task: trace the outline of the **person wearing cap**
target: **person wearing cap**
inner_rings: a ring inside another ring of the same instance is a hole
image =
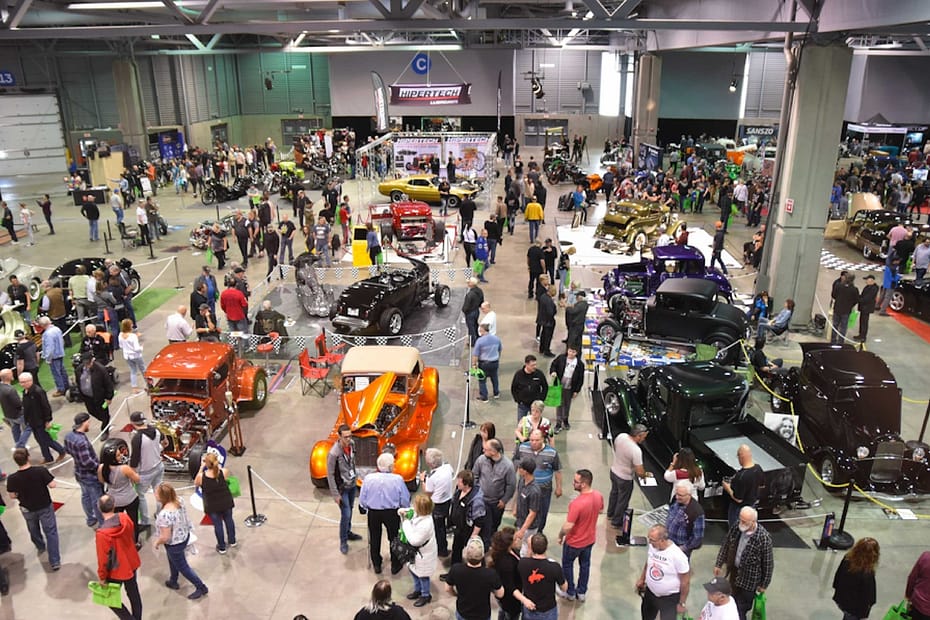
[[[195,319],[195,330],[199,340],[218,341],[220,332],[216,317],[211,311],[207,304],[201,304],[198,309],[198,313]]]
[[[98,505],[98,501],[104,492],[103,487],[97,476],[99,462],[93,446],[86,434],[90,426],[90,415],[85,412],[80,412],[74,416],[73,430],[67,434],[64,440],[65,451],[73,457],[75,478],[81,490],[81,502],[88,527],[97,528],[103,524],[103,518]]]
[[[226,316],[228,324],[228,330],[232,332],[240,332],[247,333],[249,330],[248,317],[248,302],[244,294],[239,290],[234,282],[230,281],[220,297],[220,305]]]
[[[112,210],[116,218],[117,226],[123,223],[124,219],[124,202],[122,197],[120,188],[116,187],[112,191],[109,203]]]
[[[201,291],[201,286],[205,287],[202,292],[206,303],[210,306],[211,312],[215,312],[215,304],[220,294],[216,279],[209,265],[203,265],[201,274],[194,280],[194,291]],[[195,304],[192,299],[190,306],[192,308],[199,308],[201,301]],[[247,257],[244,263],[247,264]]]
[[[869,274],[865,276],[866,284],[860,293],[858,302],[859,318],[859,332],[855,339],[860,342],[865,342],[867,339],[870,315],[876,311],[876,302],[879,292],[879,288],[873,275]],[[926,246],[930,249],[929,237],[922,246]],[[917,279],[923,279],[919,274]]]
[[[141,411],[136,411],[130,414],[130,420],[133,430],[130,442],[131,454],[129,465],[138,473],[140,479],[136,486],[136,490],[139,496],[139,522],[141,528],[150,528],[151,520],[146,501],[146,494],[149,488],[154,492],[158,485],[163,481],[165,468],[161,453],[168,443],[159,430],[153,426],[148,425],[144,415]],[[155,514],[161,508],[157,504]]]
[[[106,439],[110,420],[109,405],[114,395],[114,384],[104,366],[95,360],[93,353],[85,351],[81,358],[81,365],[75,369],[75,379],[79,393],[89,414],[101,421],[101,431]]]
[[[731,594],[731,588],[729,583],[725,578],[716,577],[709,582],[702,585],[706,591],[708,602],[706,603],[699,616],[699,620],[739,620],[740,617],[736,603]]]
[[[236,288],[244,295],[246,299],[250,299],[251,291],[250,286],[249,286],[245,269],[241,266],[236,265],[233,269],[233,282]]]

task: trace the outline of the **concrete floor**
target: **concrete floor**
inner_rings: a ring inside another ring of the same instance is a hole
[[[236,515],[240,546],[221,557],[214,552],[212,527],[197,527],[199,553],[190,562],[211,589],[207,598],[193,604],[181,596],[191,590],[186,582],[179,594],[162,586],[168,571],[165,555],[145,546],[139,576],[147,618],[195,618],[218,617],[288,620],[301,612],[311,618],[349,618],[365,603],[376,578],[370,570],[364,542],[352,543],[348,556],[338,553],[337,507],[327,494],[312,487],[307,470],[311,445],[330,431],[337,406],[336,395],[302,397],[297,382],[271,395],[263,411],[243,417],[242,426],[248,451],[229,463],[233,473],[241,477],[246,494],[245,465],[254,467],[256,509],[269,518],[261,528],[246,528],[242,522],[249,513],[248,497],[239,498]],[[68,462],[54,472],[62,483],[52,496],[65,504],[58,512],[63,562],[61,572],[51,573],[30,544],[23,520],[13,506],[2,518],[14,542],[14,551],[0,557],[0,564],[11,569],[11,595],[0,598],[0,618],[34,618],[52,609],[76,619],[105,617],[109,613],[93,605],[85,584],[96,577],[92,531],[84,526],[78,491],[73,488],[72,468]],[[495,307],[504,344],[501,372],[504,395],[500,401],[471,404],[471,419],[495,421],[506,446],[516,420],[515,406],[505,389],[525,354],[532,351],[535,304],[524,296],[527,229],[523,223],[498,251],[498,262],[487,274],[486,297]],[[775,575],[769,594],[769,617],[781,620],[840,617],[832,601],[832,577],[842,555],[810,549],[777,548]],[[638,618],[639,599],[633,587],[645,558],[644,548],[617,549],[613,543],[615,533],[602,519],[593,559],[592,581],[586,603],[560,603],[560,618]],[[928,530],[924,521],[894,521],[866,500],[853,503],[845,528],[855,536],[875,536],[883,546],[875,618],[903,597],[904,583],[914,561],[926,545]],[[0,256],[15,256],[25,263],[54,267],[68,257],[102,255],[103,244],[87,242],[86,225],[54,180],[46,186],[20,191],[25,196],[44,190],[53,194],[56,237],[47,237],[43,222],[36,247],[0,247]],[[884,357],[894,371],[906,397],[920,402],[926,398],[924,368],[917,361],[927,354],[927,345],[891,318],[874,317],[869,348]],[[594,486],[606,496],[609,491],[610,446],[597,439],[586,393],[573,405],[572,430],[555,438],[566,473],[585,466],[595,472]],[[215,216],[215,209],[169,191],[157,197],[169,224],[183,226],[155,245],[157,257],[177,256],[181,284],[189,285],[204,259],[188,250],[187,229],[196,222]],[[449,461],[458,467],[462,446],[471,443],[472,431],[462,432],[465,390],[461,367],[440,367],[442,394],[429,445],[441,448]],[[784,516],[805,542],[819,535],[824,511],[841,512],[842,501],[826,494],[809,474],[805,497],[824,499],[819,508]],[[392,578],[395,597],[414,618],[450,617],[456,603],[434,577],[432,605],[416,610],[403,598],[412,585],[409,575],[402,573]],[[139,324],[149,360],[164,343],[163,319],[178,303],[187,303],[187,288]],[[706,598],[700,584],[710,578],[717,548],[709,544],[693,555],[693,583],[688,612],[697,617]],[[905,438],[917,436],[925,404],[904,402]],[[551,189],[544,236],[554,236],[555,225],[569,219],[555,210],[555,199],[565,188]],[[372,195],[372,183],[360,182],[345,185],[357,211]],[[729,250],[737,257],[751,230],[740,224],[728,236]],[[68,428],[77,406],[55,398],[55,420]],[[552,500],[551,534],[563,520],[570,496]],[[776,351],[790,363],[800,361],[799,335],[792,335],[790,344]],[[835,272],[822,271],[817,296],[826,301]],[[148,408],[144,396],[121,408],[117,425],[127,421],[127,410]],[[598,286],[600,268],[573,274],[588,286]],[[857,253],[835,242],[824,244],[836,254],[856,262]],[[703,217],[689,217],[689,224],[712,230],[714,216],[707,210]],[[742,270],[733,281],[740,290],[751,290],[753,277]],[[638,490],[631,504],[639,513],[652,508]],[[146,284],[164,264],[140,266]],[[169,269],[155,286],[174,287],[174,269]],[[265,266],[255,262],[248,272],[252,281],[262,278]],[[132,250],[126,255],[136,262],[146,262],[148,250]],[[129,395],[128,381],[121,384],[114,406]],[[4,472],[14,468],[6,450],[0,460]],[[364,518],[356,513],[354,531],[365,532]],[[553,342],[565,337],[561,319]],[[16,195],[16,179],[3,194]],[[914,511],[930,513],[926,502]],[[637,522],[634,533],[644,534],[644,527]],[[463,256],[456,254],[455,263],[464,267]],[[166,251],[170,246],[182,246],[183,251]],[[553,545],[551,555],[558,558],[561,552]],[[477,213],[476,222],[484,221],[485,212]]]

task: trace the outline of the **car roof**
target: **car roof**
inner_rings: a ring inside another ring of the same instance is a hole
[[[705,297],[714,297],[718,290],[718,285],[713,281],[695,278],[668,278],[658,286],[657,293],[662,294],[697,295]]]
[[[215,343],[198,341],[168,344],[156,355],[146,369],[145,376],[155,378],[199,379],[203,379],[226,358],[232,349],[231,345],[220,343]]]
[[[399,346],[357,346],[349,349],[342,363],[341,371],[343,375],[362,374],[382,374],[388,372],[403,374],[410,374],[416,365],[420,363],[420,371],[423,370],[419,352],[415,347]]]
[[[688,245],[669,244],[664,246],[657,246],[652,249],[654,258],[662,260],[679,260],[694,259],[705,260],[704,255],[695,247]]]
[[[675,387],[677,391],[687,396],[692,400],[700,401],[711,400],[724,396],[739,394],[746,391],[748,387],[744,378],[732,370],[711,361],[697,361],[656,367],[655,374],[665,377],[668,384]]]
[[[869,351],[859,351],[848,345],[842,346],[804,347],[802,344],[806,364],[814,365],[818,374],[826,380],[838,387],[846,387],[858,385],[896,385],[896,379],[882,358]]]

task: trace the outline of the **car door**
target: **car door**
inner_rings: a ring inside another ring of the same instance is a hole
[[[836,445],[837,429],[842,426],[841,422],[834,419],[830,396],[820,388],[820,383],[824,379],[810,366],[804,366],[800,372],[798,394],[796,398],[799,405],[797,409],[802,425],[809,434],[805,441],[810,449],[825,445]]]
[[[914,314],[926,320],[930,320],[930,281],[926,280],[913,283],[909,296],[913,296]]]
[[[857,239],[859,232],[866,220],[867,211],[862,210],[855,213],[847,229],[846,239],[847,243],[861,249],[861,247]]]

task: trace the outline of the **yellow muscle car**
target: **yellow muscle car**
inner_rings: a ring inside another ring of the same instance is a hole
[[[422,201],[432,204],[441,204],[439,189],[440,177],[429,174],[419,174],[392,180],[385,180],[378,185],[378,190],[382,195],[389,196],[394,203],[405,199]],[[482,189],[480,185],[466,181],[451,183],[448,207],[455,208],[464,200],[468,198],[474,199]]]

